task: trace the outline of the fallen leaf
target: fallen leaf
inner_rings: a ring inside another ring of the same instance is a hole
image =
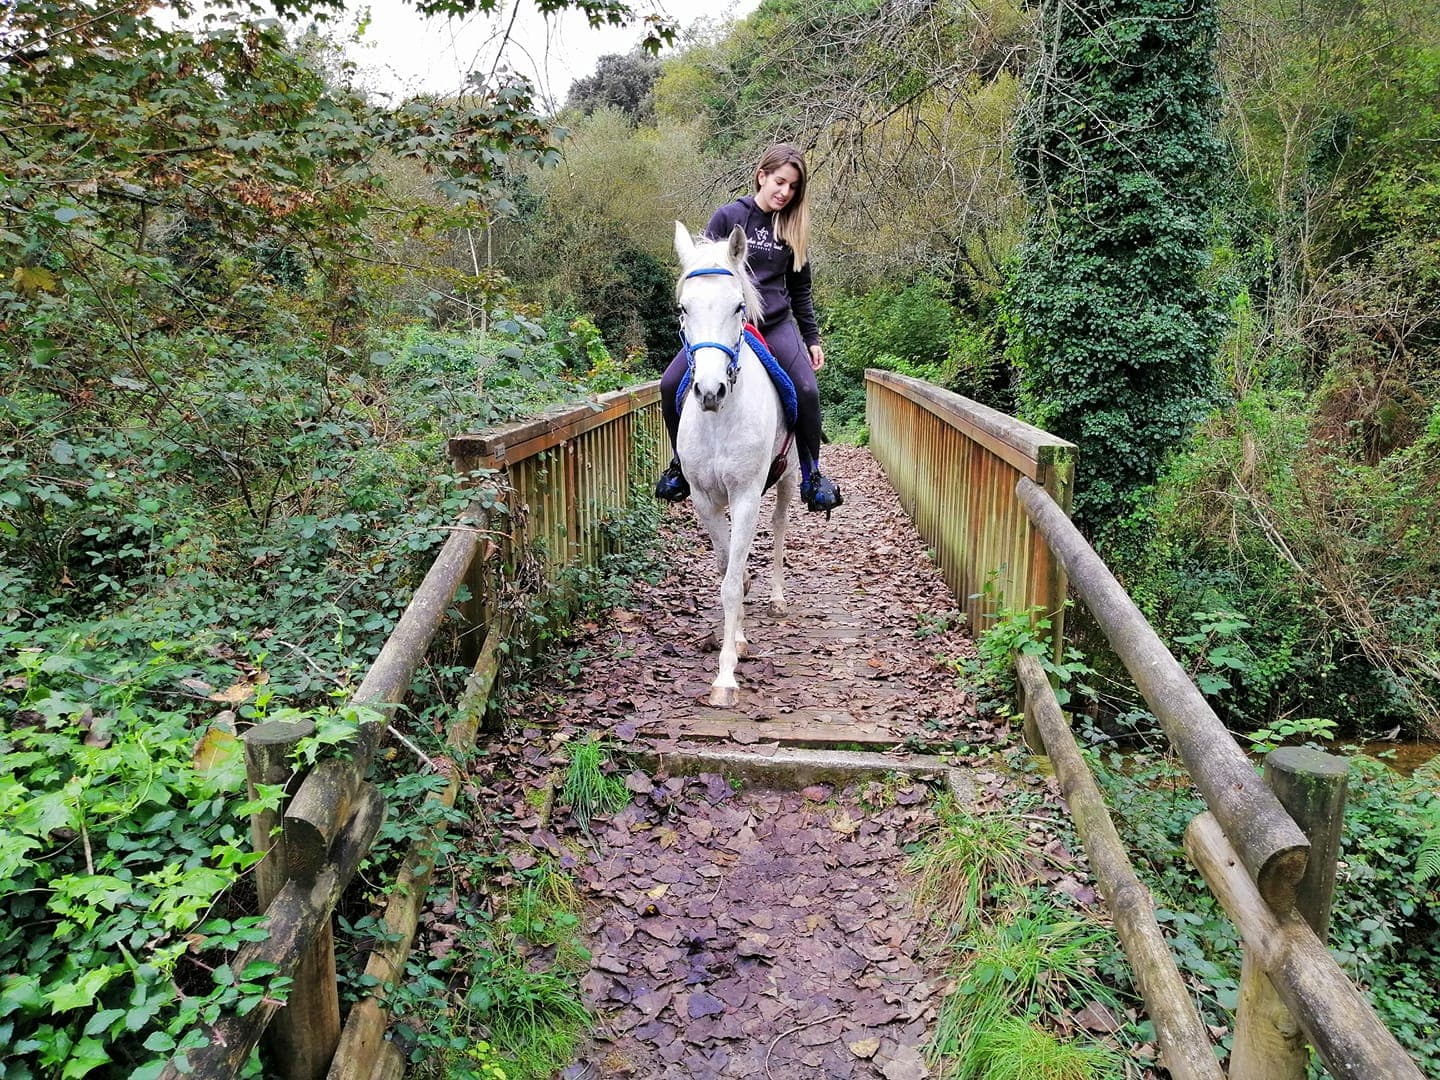
[[[847,1044],[849,1049],[857,1058],[866,1059],[872,1058],[878,1050],[880,1043],[880,1038],[865,1038]]]
[[[707,992],[701,991],[690,995],[686,1008],[689,1018],[696,1019],[707,1016],[723,1014],[726,1008],[725,1004],[717,998]]]
[[[239,739],[234,733],[219,726],[210,728],[197,745],[192,758],[195,769],[199,772],[209,772],[224,765],[242,750],[242,746]]]
[[[830,826],[832,830],[843,835],[853,835],[859,827],[859,822],[849,816],[848,811],[842,810],[830,818]]]
[[[649,776],[640,770],[635,770],[626,777],[625,784],[627,790],[637,794],[647,794],[653,792],[654,786]]]
[[[1082,1027],[1093,1032],[1108,1034],[1117,1031],[1122,1025],[1109,1008],[1100,1002],[1092,1001],[1085,1008],[1074,1014],[1074,1020]]]
[[[234,684],[226,690],[210,694],[209,700],[231,704],[240,704],[246,702],[253,696],[256,686],[268,682],[269,675],[265,673],[259,673],[251,680],[243,680]]]
[[[923,1080],[930,1075],[918,1048],[911,1046],[900,1047],[892,1059],[882,1067],[881,1074],[888,1080]]]

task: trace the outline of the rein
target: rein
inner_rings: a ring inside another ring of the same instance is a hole
[[[746,313],[742,293],[741,330],[733,347],[721,342],[704,341],[691,344],[682,324],[680,331],[681,340],[687,355],[687,363],[689,370],[693,373],[696,352],[702,349],[711,348],[721,350],[727,357],[726,376],[729,387],[733,390],[739,371],[739,352],[743,339]],[[721,267],[711,267],[693,270],[686,274],[682,280],[705,276],[735,276],[731,270]]]

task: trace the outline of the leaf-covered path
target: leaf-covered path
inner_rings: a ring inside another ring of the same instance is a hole
[[[593,961],[581,984],[600,1023],[567,1077],[911,1078],[927,1075],[920,1052],[939,1001],[939,982],[925,966],[923,935],[912,910],[903,852],[933,823],[938,785],[916,778],[768,786],[736,784],[714,771],[679,776],[685,751],[720,745],[772,760],[796,745],[880,752],[899,765],[960,741],[983,745],[992,735],[957,682],[951,661],[972,651],[951,597],[875,461],[862,449],[828,450],[827,467],[844,487],[847,503],[829,519],[799,510],[791,532],[787,614],[767,614],[769,536],[758,538],[747,626],[753,654],[741,662],[739,706],[721,711],[705,703],[717,656],[712,635],[719,613],[712,554],[687,505],[669,511],[670,569],[656,585],[641,585],[634,602],[583,628],[582,663],[548,701],[551,761],[564,762],[564,742],[594,733],[662,768],[629,772],[631,804],[609,819],[598,818],[578,873],[589,903]]]

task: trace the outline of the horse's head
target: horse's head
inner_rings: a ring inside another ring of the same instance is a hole
[[[753,312],[758,318],[759,298],[745,268],[747,241],[743,230],[737,225],[726,240],[695,242],[682,224],[676,221],[675,248],[682,268],[676,294],[682,336],[692,369],[690,391],[705,411],[720,409],[738,377],[743,327]]]

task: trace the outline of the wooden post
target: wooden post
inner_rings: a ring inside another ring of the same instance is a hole
[[[1322,943],[1327,938],[1343,824],[1348,761],[1310,748],[1280,748],[1266,756],[1265,780],[1311,843],[1310,856],[1296,892],[1296,908]],[[1256,950],[1247,945],[1244,949],[1230,1070],[1231,1080],[1305,1080],[1308,1054],[1303,1032],[1264,971]]]
[[[1215,817],[1207,812],[1195,817],[1185,831],[1184,850],[1201,873],[1223,909],[1230,916],[1310,1041],[1334,1080],[1425,1080],[1421,1072],[1307,923],[1297,915],[1293,904],[1282,917],[1265,901]]]
[[[249,800],[258,798],[260,785],[285,787],[289,794],[296,779],[292,755],[293,750],[300,740],[313,734],[315,729],[314,721],[306,719],[294,722],[273,721],[250,728],[243,736]],[[263,913],[287,879],[284,846],[277,831],[281,821],[280,809],[259,811],[251,817],[252,845],[257,852],[265,852],[268,856],[256,865],[255,876],[259,912]]]
[[[1160,1045],[1160,1058],[1173,1080],[1224,1080],[1206,1029],[1175,964],[1170,948],[1157,922],[1152,895],[1137,878],[1104,801],[1052,691],[1039,660],[1024,654],[1017,657],[1017,672],[1026,694],[1027,720],[1033,720],[1043,753],[1047,752],[1090,861],[1091,867],[1135,976]]]

